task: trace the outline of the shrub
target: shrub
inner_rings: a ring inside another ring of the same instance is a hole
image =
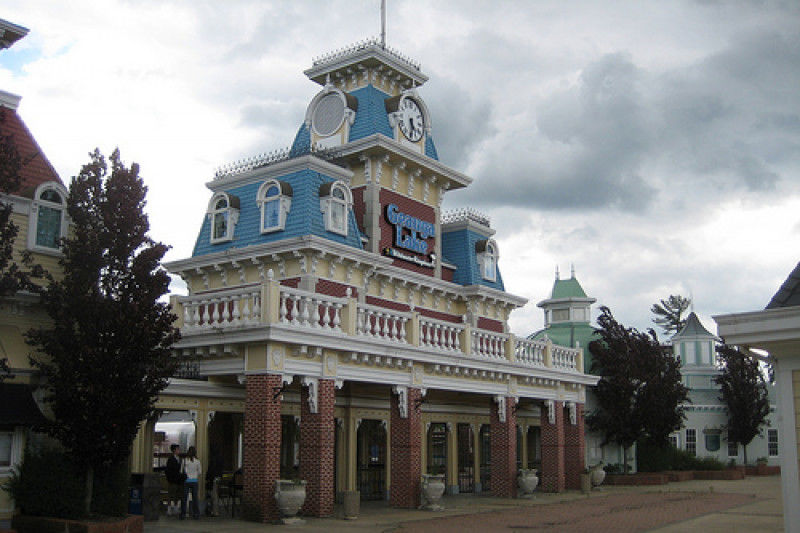
[[[725,469],[725,464],[721,461],[714,457],[704,457],[702,458],[695,458],[695,470],[713,470],[717,471]]]
[[[28,448],[18,471],[14,471],[7,484],[10,493],[22,513],[26,515],[76,519],[87,518],[84,509],[85,474],[63,451],[51,445],[35,450]],[[127,515],[129,476],[128,464],[124,463],[103,469],[95,473],[92,507],[92,515],[117,516]]]
[[[661,447],[640,442],[637,447],[637,469],[641,472],[657,472],[673,470],[681,471],[692,470],[724,470],[725,464],[713,457],[697,458],[688,451],[678,449],[671,445]]]
[[[619,474],[623,472],[623,468],[622,464],[618,463],[614,463],[616,464],[610,464],[603,466],[604,471],[609,474]]]

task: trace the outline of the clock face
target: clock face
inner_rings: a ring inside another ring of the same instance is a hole
[[[408,140],[414,142],[419,141],[422,137],[424,129],[424,119],[419,105],[412,98],[404,98],[400,104],[399,110],[400,115],[399,128]]]

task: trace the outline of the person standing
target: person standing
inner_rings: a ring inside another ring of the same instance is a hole
[[[168,492],[169,502],[167,510],[167,517],[179,514],[179,507],[183,494],[183,483],[181,471],[180,448],[179,444],[172,444],[170,448],[172,455],[168,458],[165,473],[168,484]]]
[[[180,519],[183,520],[186,515],[187,500],[190,492],[192,496],[192,518],[199,519],[198,483],[202,472],[202,467],[200,462],[196,456],[196,450],[193,446],[188,448],[186,456],[184,459],[182,471],[186,474],[186,479],[183,486],[183,497],[181,503]]]

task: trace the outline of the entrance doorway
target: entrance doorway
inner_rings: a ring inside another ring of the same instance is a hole
[[[541,469],[541,428],[537,426],[529,426],[527,434],[527,464],[526,468],[532,468]]]
[[[463,423],[457,424],[457,443],[458,465],[458,485],[460,493],[469,493],[474,492],[474,442],[471,424]]]
[[[291,415],[281,415],[281,440],[280,463],[280,479],[299,479],[299,448],[300,444],[299,433],[299,426],[295,417]]]
[[[447,486],[448,482],[446,477],[447,453],[447,425],[444,423],[432,423],[428,429],[427,442],[427,474],[438,475],[445,474],[445,483]]]
[[[362,500],[381,500],[385,498],[386,467],[386,435],[385,422],[378,420],[362,420],[357,430],[357,456],[358,490],[360,491]]]
[[[480,435],[480,472],[481,492],[487,492],[491,490],[490,484],[491,472],[491,449],[490,426],[491,425],[485,424],[481,426],[479,437]]]

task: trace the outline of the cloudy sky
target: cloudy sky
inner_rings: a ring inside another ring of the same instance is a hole
[[[584,289],[625,323],[642,329],[651,326],[650,304],[671,294],[693,295],[696,311],[713,331],[710,315],[763,308],[800,258],[800,4],[795,1],[704,1],[688,2],[388,0],[388,44],[420,62],[431,80],[419,90],[432,112],[433,134],[441,161],[475,178],[471,188],[449,194],[444,208],[472,206],[490,215],[497,234],[506,289],[531,301],[512,316],[512,331],[523,335],[541,327],[544,318],[535,303],[549,296],[556,266],[567,276],[572,262]],[[118,145],[125,160],[138,162],[149,189],[149,210],[154,237],[171,245],[170,260],[189,256],[210,195],[204,185],[222,163],[289,145],[318,86],[303,76],[313,57],[380,33],[379,0],[237,1],[84,1],[5,0],[0,17],[31,29],[27,37],[0,55],[0,88],[24,96],[19,111],[64,180],[76,174],[96,145],[108,154]]]

